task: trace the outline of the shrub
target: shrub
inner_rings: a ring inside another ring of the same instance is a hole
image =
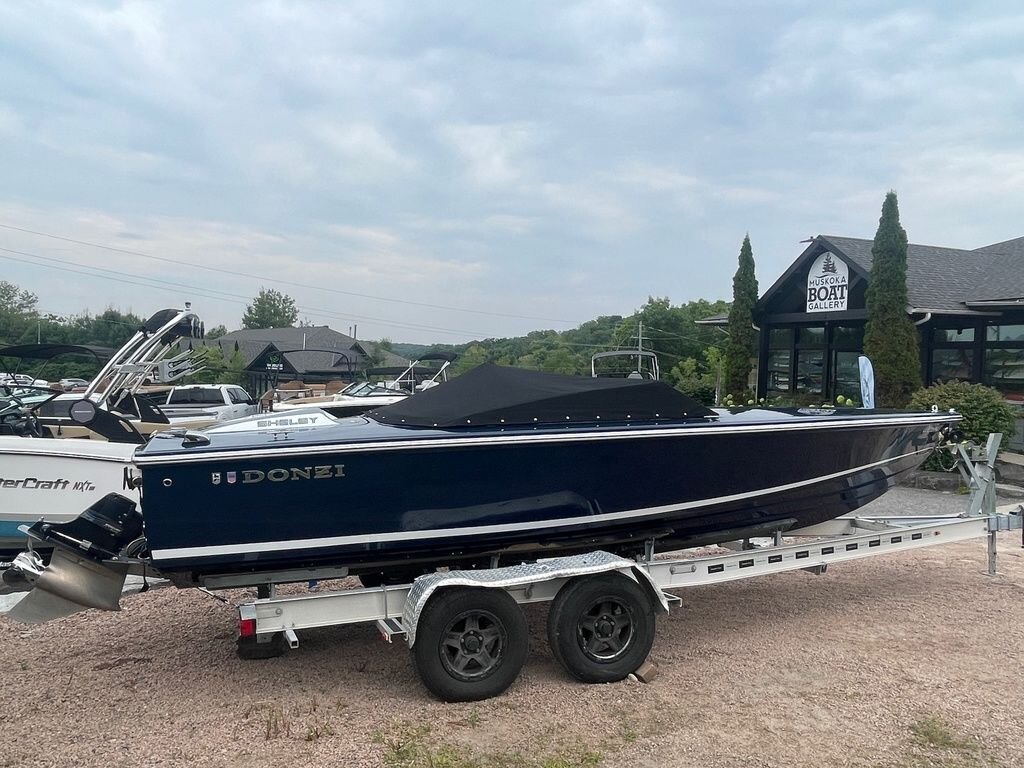
[[[963,382],[949,382],[920,389],[912,395],[910,407],[916,409],[929,410],[936,405],[940,411],[954,409],[964,417],[959,426],[966,439],[984,445],[989,433],[998,432],[1004,435],[1003,446],[1014,429],[1014,413],[1009,405],[1003,401],[1002,396],[997,390],[982,385]],[[926,469],[938,468],[935,458],[931,457],[925,465]]]

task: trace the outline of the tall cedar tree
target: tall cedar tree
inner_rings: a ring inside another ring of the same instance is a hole
[[[733,298],[728,317],[729,340],[726,348],[724,374],[726,392],[740,397],[749,390],[748,379],[752,368],[751,359],[755,353],[757,334],[753,327],[753,311],[758,298],[758,285],[755,273],[755,264],[748,234],[743,241],[738,260],[738,267],[733,280]]]
[[[876,404],[881,407],[903,407],[907,405],[913,392],[921,386],[918,334],[907,313],[908,295],[906,280],[907,262],[907,236],[899,221],[899,213],[896,193],[890,190],[884,201],[878,229],[872,245],[872,263],[866,295],[867,320],[864,339],[864,352],[873,364],[876,386]]]

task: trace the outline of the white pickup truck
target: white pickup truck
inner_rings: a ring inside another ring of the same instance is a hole
[[[242,388],[235,385],[189,385],[175,387],[168,392],[167,399],[159,406],[171,423],[209,419],[224,421],[252,415],[258,413],[258,403]]]

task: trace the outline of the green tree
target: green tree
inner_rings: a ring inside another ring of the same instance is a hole
[[[727,311],[728,305],[722,301],[710,302],[698,299],[674,307],[668,297],[649,297],[647,303],[631,316],[621,320],[615,330],[609,347],[636,347],[638,324],[642,320],[644,329],[644,349],[654,351],[659,357],[660,364],[663,369],[670,369],[676,362],[689,358],[700,360],[705,349],[720,345],[721,333],[712,327],[698,325],[696,321]]]
[[[474,343],[466,349],[451,367],[450,370],[451,375],[456,376],[461,374],[479,365],[490,362],[490,357],[487,351],[482,344]]]
[[[37,331],[37,307],[38,299],[36,295],[12,283],[5,281],[0,281],[0,341],[8,345],[30,340],[24,337],[31,329],[33,342]]]
[[[214,327],[206,332],[206,338],[213,340],[223,337],[228,333],[227,327],[221,324]]]
[[[134,334],[139,330],[143,323],[143,319],[131,312],[123,312],[108,306],[102,313],[91,318],[90,326],[87,332],[91,342],[112,348],[119,348]]]
[[[872,263],[866,295],[867,320],[864,339],[864,353],[872,361],[876,384],[876,404],[881,407],[902,407],[907,405],[913,392],[921,386],[918,335],[907,313],[908,297],[906,281],[907,259],[907,236],[900,223],[896,192],[890,191],[885,198],[877,232],[872,247]]]
[[[289,327],[294,327],[298,317],[298,312],[294,299],[287,295],[274,289],[261,289],[258,296],[247,306],[242,319],[242,327],[248,329],[259,329]]]
[[[222,380],[222,383],[236,384],[241,386],[245,377],[244,371],[246,364],[245,357],[241,352],[238,343],[235,342],[233,350],[226,363],[227,370],[225,376]]]
[[[758,298],[758,287],[755,271],[755,264],[748,234],[743,241],[738,260],[738,267],[733,280],[733,299],[729,312],[728,328],[729,338],[726,348],[724,374],[726,392],[739,396],[743,395],[749,391],[748,383],[750,372],[752,368],[751,357],[755,354],[757,335],[753,327],[753,311]]]
[[[227,362],[219,346],[213,345],[200,347],[195,350],[194,356],[197,362],[197,367],[204,366],[202,370],[190,377],[186,377],[188,384],[211,384],[223,382],[227,369]]]

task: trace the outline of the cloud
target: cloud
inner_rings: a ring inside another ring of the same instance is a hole
[[[406,323],[408,333],[360,319],[365,332],[412,340],[442,339],[418,325],[495,335],[528,332],[541,316],[583,321],[597,315],[628,312],[654,293],[680,300],[728,296],[739,242],[750,231],[762,280],[771,280],[800,252],[799,239],[821,232],[871,237],[885,190],[897,188],[911,240],[966,246],[1020,236],[1021,176],[1024,13],[1012,2],[993,2],[982,11],[964,6],[782,3],[695,7],[656,1],[592,0],[483,6],[469,0],[330,3],[270,0],[245,5],[45,2],[0,5],[0,160],[6,184],[0,222],[275,278],[412,301],[438,291],[451,311],[294,289],[307,305]],[[162,301],[177,294],[80,276],[61,282],[54,270],[4,261],[11,274],[61,308]],[[184,282],[200,280],[194,272],[147,260],[0,230],[0,246]],[[259,281],[209,276],[199,282],[223,293],[252,294]],[[208,299],[215,321],[231,324],[239,306]],[[502,319],[459,309],[521,315]]]
[[[535,130],[524,124],[451,124],[440,127],[440,135],[463,163],[468,178],[475,184],[482,186],[501,186],[511,184],[521,179],[529,162],[528,152],[536,147],[538,140]]]

